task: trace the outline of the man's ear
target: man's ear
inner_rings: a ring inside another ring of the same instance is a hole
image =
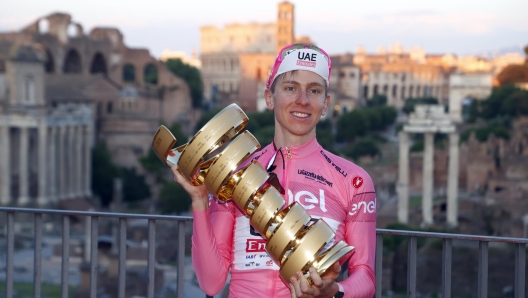
[[[268,110],[272,110],[274,109],[273,94],[269,89],[266,89],[264,92],[264,96]]]

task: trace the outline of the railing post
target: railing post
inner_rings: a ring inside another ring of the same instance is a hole
[[[177,298],[184,298],[184,291],[185,257],[185,221],[178,221],[178,245],[177,268]]]
[[[41,294],[41,270],[42,250],[41,252],[42,244],[42,214],[36,213],[34,216],[34,228],[35,232],[34,241],[34,279],[33,283],[34,287],[34,298],[40,298]]]
[[[442,274],[442,297],[447,298],[451,297],[451,284],[452,250],[452,239],[448,238],[443,238],[443,251]]]
[[[69,283],[69,253],[70,231],[70,219],[69,215],[63,215],[63,220],[62,243],[62,256],[61,279],[61,298],[68,298],[69,294],[69,287],[68,289]]]
[[[377,233],[376,238],[377,238],[376,245],[375,273],[376,277],[376,298],[381,298],[382,296],[382,267],[383,245],[383,235]]]
[[[120,226],[119,231],[119,258],[118,281],[118,298],[125,298],[125,287],[126,265],[126,257],[127,253],[126,242],[127,222],[127,218],[119,218],[119,222]]]
[[[517,243],[515,251],[515,281],[514,292],[515,298],[521,298],[525,297],[525,285],[526,281],[525,276],[526,248],[526,244]]]
[[[148,273],[148,281],[147,298],[154,298],[155,278],[155,226],[156,220],[152,219],[148,219],[148,231],[149,229],[148,236],[149,240],[148,245],[148,263],[147,267]]]
[[[488,288],[487,286],[488,278],[488,246],[489,242],[485,241],[479,241],[479,252],[478,275],[478,297],[483,298],[487,297],[487,292]]]
[[[408,242],[408,256],[407,279],[407,297],[414,298],[416,297],[416,268],[417,246],[417,240],[415,236],[410,236]]]
[[[13,281],[14,263],[13,265],[14,260],[13,255],[14,257],[14,212],[7,212],[7,241],[6,246],[7,244],[6,265],[6,297],[13,297]]]
[[[90,259],[90,263],[91,267],[90,272],[90,298],[97,298],[97,288],[98,266],[98,216],[93,216],[91,220],[91,238]]]

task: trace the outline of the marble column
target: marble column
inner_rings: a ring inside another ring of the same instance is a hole
[[[58,175],[58,186],[57,197],[59,200],[64,199],[65,195],[65,170],[64,172],[65,166],[65,148],[64,144],[65,138],[65,126],[60,126],[56,129],[58,129],[58,156],[57,154],[58,161],[57,165]]]
[[[75,185],[76,181],[76,173],[75,164],[76,166],[75,157],[76,159],[75,152],[76,147],[75,144],[75,126],[68,126],[68,159],[67,170],[69,174],[68,177],[68,198],[73,199],[76,195]]]
[[[58,202],[57,193],[57,170],[56,165],[57,161],[56,157],[57,157],[56,147],[57,139],[57,133],[58,127],[50,127],[49,142],[49,160],[48,167],[49,173],[48,171],[49,181],[49,195],[50,201],[54,202]]]
[[[9,204],[11,201],[11,194],[10,190],[11,186],[10,155],[10,130],[9,126],[0,126],[0,183],[0,204],[5,205]]]
[[[38,130],[38,195],[37,202],[39,206],[44,206],[48,201],[46,189],[47,185],[46,181],[47,175],[46,176],[47,166],[47,132],[47,125],[45,119],[42,119],[42,121],[39,125]]]
[[[77,126],[75,134],[76,138],[75,147],[76,145],[76,150],[75,169],[76,173],[75,189],[75,193],[77,197],[82,197],[84,193],[83,187],[83,153],[82,155],[83,149],[83,130],[82,126]]]
[[[399,135],[399,165],[398,198],[398,210],[397,214],[399,223],[408,223],[408,209],[409,193],[408,189],[409,185],[409,133],[400,130]]]
[[[449,134],[449,153],[448,176],[447,203],[447,223],[452,226],[458,226],[458,201],[457,199],[458,195],[459,161],[459,134],[455,132]]]
[[[85,149],[84,152],[84,180],[83,178],[84,184],[84,195],[87,197],[91,197],[92,193],[91,192],[91,170],[92,172],[91,163],[91,141],[92,137],[91,135],[92,131],[88,125],[84,127],[84,133],[83,144]]]
[[[28,145],[28,127],[20,127],[20,149],[19,164],[20,168],[19,181],[19,192],[18,205],[25,205],[29,202],[28,189],[29,185],[28,180],[28,152],[29,154]]]
[[[423,164],[423,183],[422,202],[422,206],[423,222],[426,224],[433,224],[433,180],[434,158],[434,133],[430,132],[426,132],[424,135],[425,141],[424,147]]]

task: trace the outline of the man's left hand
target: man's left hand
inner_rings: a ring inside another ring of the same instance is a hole
[[[303,276],[301,272],[297,272],[296,277],[292,277],[290,281],[291,298],[303,298],[314,297],[327,298],[332,297],[339,291],[339,287],[335,281],[340,273],[341,267],[337,261],[332,267],[328,269],[323,276],[320,276],[312,266],[309,270],[309,274],[314,284],[310,285],[307,279]]]

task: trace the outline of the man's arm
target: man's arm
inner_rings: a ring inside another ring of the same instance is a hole
[[[179,173],[177,165],[171,168],[174,175],[174,180],[182,186],[189,194],[192,200],[193,224],[192,247],[192,260],[196,275],[201,289],[207,294],[212,296],[221,291],[224,286],[227,276],[232,256],[231,257],[233,234],[233,230],[235,218],[232,206],[225,204],[220,205],[213,201],[209,205],[209,194],[204,186],[194,186]]]

